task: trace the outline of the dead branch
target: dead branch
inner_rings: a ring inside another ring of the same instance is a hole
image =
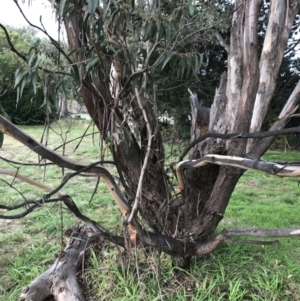
[[[20,162],[8,159],[1,156],[0,155],[0,160],[2,160],[13,165],[31,166],[40,166],[38,167],[43,166],[53,165],[55,164],[51,162],[37,163],[30,163]]]
[[[218,31],[216,34],[215,34],[218,41],[221,46],[225,49],[228,54],[230,50],[230,49],[229,45],[228,45]]]
[[[145,170],[147,167],[151,149],[152,139],[153,138],[150,124],[149,122],[147,113],[144,106],[143,105],[140,96],[140,94],[137,88],[135,88],[135,93],[137,100],[139,106],[141,110],[146,124],[147,132],[147,140],[148,140],[146,153],[141,171],[139,180],[136,194],[132,210],[127,220],[128,223],[132,223],[131,222],[138,208],[139,200],[142,195],[142,187],[144,176]]]
[[[197,160],[186,160],[181,162],[177,164],[176,171],[178,182],[179,187],[178,188],[180,192],[184,189],[183,170],[187,168],[199,168],[204,166],[208,164],[214,164],[222,166],[231,166],[247,170],[250,169],[265,172],[274,175],[282,177],[300,177],[300,165],[288,164],[280,164],[272,162],[267,162],[259,160],[256,160],[239,157],[235,157],[219,155],[207,155]]]
[[[235,229],[229,230],[225,230],[221,233],[224,233],[227,237],[238,236],[243,236],[264,237],[285,237],[296,236],[300,236],[300,229],[298,228],[294,228],[290,229],[272,229],[268,230],[262,229],[247,229],[233,230]]]
[[[186,147],[179,157],[179,161],[182,161],[184,157],[192,147],[199,143],[208,138],[212,138],[231,139],[238,139],[245,138],[243,139],[254,138],[263,138],[289,134],[295,133],[299,133],[300,131],[300,126],[296,127],[284,129],[272,131],[263,132],[255,133],[243,133],[245,132],[238,133],[222,134],[214,132],[209,132],[203,135],[196,139]]]
[[[92,233],[81,227],[77,226],[73,230],[67,247],[60,253],[55,261],[49,269],[37,278],[30,284],[24,288],[19,298],[19,301],[29,301],[52,300],[65,301],[69,300],[78,301],[85,301],[82,291],[76,277],[77,272],[82,264],[83,257],[88,247],[98,238]]]
[[[116,202],[121,212],[125,215],[131,210],[125,198],[116,183],[113,177],[107,169],[103,167],[98,166],[94,166],[89,168],[87,164],[80,162],[76,162],[64,156],[58,154],[46,147],[29,136],[15,126],[9,121],[2,116],[0,116],[0,131],[6,134],[19,141],[30,149],[32,150],[43,158],[53,162],[58,166],[76,171],[84,170],[89,173],[93,173],[103,178],[107,186],[110,193]]]
[[[35,206],[30,207],[25,211],[22,213],[18,215],[10,216],[0,215],[0,219],[18,219],[27,215],[37,208],[42,206],[47,203],[51,203],[56,202],[61,200],[61,198],[53,198],[55,199],[51,199],[43,200],[45,199],[35,200],[27,200],[21,203],[14,205],[8,205],[0,204],[0,209],[11,211],[13,210],[22,208],[32,204]]]
[[[29,207],[24,211],[18,214],[12,215],[0,215],[0,219],[4,219],[9,220],[18,219],[22,218],[26,216],[30,213],[34,211],[36,209],[43,206],[44,204],[49,203],[53,203],[63,200],[60,198],[56,198],[52,199],[48,199],[48,200],[41,199],[37,201],[31,201],[29,200],[25,202],[15,205],[10,206],[4,205],[0,205],[0,209],[5,209],[8,211],[16,209],[20,209],[20,208],[28,206],[29,204],[33,204],[33,205]]]

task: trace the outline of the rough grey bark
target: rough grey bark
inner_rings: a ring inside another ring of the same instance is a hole
[[[24,288],[19,298],[19,301],[43,301],[47,300],[66,301],[85,301],[82,291],[77,279],[77,272],[80,267],[82,267],[82,260],[84,260],[84,255],[86,250],[94,240],[92,236],[94,232],[88,232],[85,228],[79,227],[74,227],[73,229],[69,229],[71,235],[67,246],[57,257],[55,261],[48,270],[37,278],[29,285]]]

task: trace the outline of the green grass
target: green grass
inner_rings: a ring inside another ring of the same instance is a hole
[[[223,245],[212,253],[200,258],[194,258],[189,269],[183,270],[172,266],[170,258],[164,254],[159,255],[155,252],[146,254],[141,250],[133,251],[129,254],[120,254],[116,248],[106,245],[92,250],[85,271],[81,276],[82,284],[90,296],[97,300],[203,300],[207,301],[222,300],[262,300],[291,301],[300,300],[300,238],[282,238],[280,246],[242,245]],[[78,221],[66,210],[61,208],[60,204],[49,204],[20,220],[0,220],[0,301],[16,300],[22,288],[48,268],[54,261],[54,257],[64,246],[60,245],[62,235],[68,227],[73,225]],[[234,228],[283,228],[299,226],[300,189],[297,179],[280,178],[248,170],[240,180],[233,194],[224,218],[220,224],[218,230]],[[96,220],[113,232],[122,231],[122,218],[106,189],[105,184],[101,181],[94,199],[89,202],[96,183],[96,178],[74,177],[61,191],[70,195],[85,214]],[[99,140],[88,135],[74,153],[78,140],[66,145],[64,152],[73,159],[89,162],[99,161]],[[73,123],[70,132],[68,123],[53,125],[53,129],[50,133],[48,145],[53,148],[61,144],[63,139],[71,140],[82,135],[88,126],[88,122]],[[54,187],[58,185],[64,176],[61,170],[53,166],[34,168],[22,165],[19,172],[38,180],[43,179]],[[16,161],[37,161],[37,156],[6,136],[3,147],[0,151],[0,155]],[[12,204],[22,200],[22,196],[1,181],[0,186],[1,203]],[[271,151],[264,156],[265,160],[299,161],[297,153]],[[41,197],[45,192],[16,181],[17,186],[27,199]],[[42,127],[23,127],[24,131],[37,138],[42,134]],[[1,168],[15,168],[9,164],[1,161]],[[12,178],[1,176],[0,179],[4,179],[11,183]],[[18,214],[21,210],[13,210],[10,214]],[[92,133],[94,129],[90,128],[87,133]],[[61,134],[60,139],[54,132]]]

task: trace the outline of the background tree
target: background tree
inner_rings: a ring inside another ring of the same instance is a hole
[[[225,210],[237,182],[247,168],[258,169],[282,176],[299,176],[298,167],[266,163],[258,160],[271,145],[274,133],[259,134],[275,92],[276,82],[292,26],[299,12],[300,4],[297,0],[271,2],[264,42],[260,51],[258,40],[258,25],[261,9],[261,2],[256,0],[237,0],[222,20],[223,10],[218,1],[180,1],[172,8],[173,2],[163,4],[159,1],[92,1],[70,0],[53,2],[57,13],[57,18],[65,23],[69,45],[69,54],[54,39],[50,40],[69,64],[65,67],[58,64],[57,72],[48,72],[42,69],[43,91],[46,104],[57,98],[58,88],[64,84],[59,75],[70,75],[75,79],[80,95],[103,139],[110,142],[109,146],[122,181],[123,190],[119,189],[109,172],[97,164],[89,166],[79,162],[73,162],[48,149],[20,132],[7,121],[0,117],[0,130],[18,139],[40,155],[61,167],[72,169],[78,173],[88,171],[104,178],[109,190],[123,214],[132,234],[130,242],[154,247],[171,255],[175,264],[185,266],[192,256],[206,254],[212,251],[222,242],[235,235],[268,235],[272,236],[299,235],[299,229],[272,231],[226,231],[216,236],[214,232],[224,215]],[[164,168],[164,155],[163,141],[158,122],[158,90],[162,79],[157,77],[159,72],[169,72],[181,80],[201,73],[202,55],[199,51],[198,32],[218,33],[227,18],[231,18],[230,45],[222,37],[222,33],[218,35],[219,42],[228,52],[227,72],[223,73],[211,107],[207,108],[200,104],[195,94],[190,91],[190,103],[192,108],[190,138],[192,143],[183,153],[176,168],[179,185],[177,191],[169,187]],[[60,199],[76,216],[84,221],[105,239],[126,247],[126,238],[111,235],[81,213],[69,197],[59,195]],[[270,130],[279,134],[297,109],[299,81]],[[54,285],[55,293],[44,286],[45,277],[40,277],[21,295],[24,300],[36,294],[36,286],[45,288],[46,296],[57,294],[58,285]],[[37,68],[33,68],[29,59],[27,70],[16,86],[20,88],[24,83],[36,86],[30,79]],[[189,151],[189,160],[182,160]],[[265,139],[249,140],[245,137]],[[187,39],[194,41],[196,43],[186,43]],[[257,134],[247,135],[249,131]]]
[[[16,70],[22,66],[27,67],[27,64],[18,55],[11,51],[11,47],[8,42],[4,30],[0,30],[0,66],[2,71],[0,77],[1,93],[0,101],[2,107],[11,118],[14,123],[39,124],[44,123],[45,117],[45,110],[41,107],[42,103],[40,97],[34,95],[30,89],[25,88],[22,94],[22,98],[18,97],[17,90],[14,90],[15,76]],[[42,40],[36,36],[37,31],[29,27],[20,29],[11,27],[7,29],[11,43],[18,49],[22,55],[30,55],[34,48],[40,47]]]

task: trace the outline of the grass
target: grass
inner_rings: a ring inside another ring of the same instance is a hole
[[[185,270],[173,267],[169,257],[163,254],[159,256],[156,252],[145,254],[142,250],[133,251],[129,254],[120,254],[114,247],[106,245],[91,250],[90,257],[85,270],[81,275],[82,284],[93,300],[203,300],[207,301],[224,300],[253,300],[291,301],[300,300],[300,238],[282,238],[280,246],[240,245],[223,245],[212,253],[200,258],[194,258],[189,269]],[[58,204],[49,204],[20,220],[0,220],[0,301],[16,300],[22,288],[48,268],[54,261],[54,256],[61,250],[61,237],[67,228],[78,221]],[[220,224],[219,229],[228,228],[267,228],[299,227],[300,188],[297,179],[280,178],[248,170],[240,180],[233,194],[224,219]],[[120,231],[122,227],[122,219],[103,183],[101,181],[94,199],[90,201],[96,182],[96,178],[75,177],[63,188],[63,192],[71,195],[81,210],[87,215],[93,218],[112,231]],[[88,162],[99,160],[99,141],[91,136],[85,137],[74,153],[78,140],[66,145],[64,152],[71,158]],[[53,148],[61,144],[64,138],[69,140],[82,135],[88,126],[88,122],[77,122],[70,128],[68,123],[53,125],[53,129],[50,133],[48,145]],[[19,172],[38,180],[42,178],[54,187],[59,184],[64,176],[61,170],[53,166],[34,168],[22,165]],[[0,154],[1,156],[18,161],[36,161],[36,155],[6,136]],[[22,199],[22,195],[12,189],[2,180],[0,186],[1,203],[12,204]],[[271,151],[264,156],[265,160],[299,161],[297,153]],[[35,198],[45,193],[26,184],[20,184],[16,179],[16,186],[26,198]],[[41,137],[43,128],[38,127],[23,127],[24,131],[37,138]],[[13,169],[11,165],[1,161],[1,167]],[[12,178],[0,176],[11,184]],[[9,214],[17,214],[20,210],[14,210]],[[92,134],[94,129],[90,128],[87,133]],[[62,134],[59,139],[54,132]]]

